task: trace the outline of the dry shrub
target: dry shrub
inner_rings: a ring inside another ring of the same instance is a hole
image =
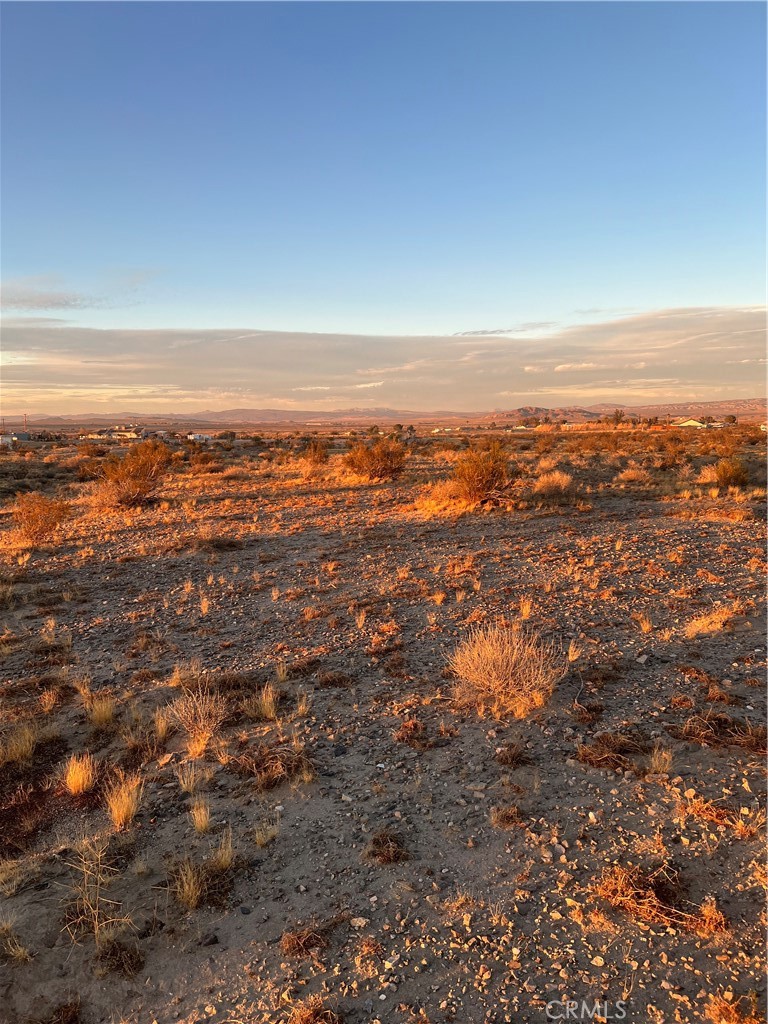
[[[127,942],[115,936],[113,937],[106,937],[99,947],[96,960],[101,972],[114,972],[125,978],[132,978],[143,968],[145,961],[144,955],[135,941]]]
[[[758,1013],[755,996],[745,997],[730,1001],[718,994],[710,996],[710,1000],[705,1009],[705,1018],[712,1024],[765,1024],[765,1018]],[[742,1007],[746,999],[747,1006]]]
[[[518,807],[514,805],[510,805],[503,807],[492,807],[490,814],[490,820],[493,827],[503,830],[508,830],[514,827],[519,827],[523,825]]]
[[[42,1018],[36,1019],[30,1024],[82,1024],[81,1009],[81,1002],[78,996],[73,999],[68,999],[67,1002],[59,1004]]]
[[[111,507],[118,506],[131,507],[140,505],[151,497],[159,487],[171,459],[171,452],[163,443],[156,440],[148,440],[132,446],[123,457],[113,456],[105,461],[101,470],[101,482],[95,495],[102,504]]]
[[[579,761],[592,767],[608,770],[618,771],[637,770],[637,765],[625,755],[631,754],[646,753],[649,745],[641,738],[625,732],[617,731],[604,733],[595,737],[590,744],[578,744],[576,756]]]
[[[701,484],[712,484],[721,488],[734,487],[739,488],[749,485],[749,474],[746,465],[736,456],[719,460],[716,464],[704,467],[700,472],[696,481]]]
[[[569,473],[559,470],[540,475],[533,486],[533,492],[543,500],[555,504],[568,502],[573,500],[575,496],[575,488],[573,478]]]
[[[691,716],[682,728],[668,730],[682,739],[713,747],[731,746],[739,746],[756,753],[765,753],[767,733],[766,727],[762,725],[754,725],[746,719],[738,719],[725,712],[709,709],[702,713]]]
[[[284,932],[280,940],[280,949],[284,956],[300,958],[306,958],[314,955],[315,951],[324,948],[326,944],[326,940],[322,930],[316,926],[312,925],[304,928]]]
[[[495,754],[496,761],[502,766],[510,768],[515,768],[524,765],[530,764],[530,758],[526,751],[525,745],[519,741],[514,741],[496,749]]]
[[[231,763],[239,774],[254,777],[256,788],[260,791],[270,790],[287,781],[311,782],[314,777],[314,770],[303,745],[297,739],[290,743],[273,746],[263,743],[251,751],[246,752],[233,759]]]
[[[324,464],[328,461],[329,451],[328,443],[318,438],[314,438],[307,444],[302,453],[302,457],[309,467],[317,467]]]
[[[96,784],[97,776],[97,768],[96,763],[91,754],[87,752],[81,755],[72,755],[65,765],[63,778],[66,790],[74,797],[91,791]]]
[[[71,505],[62,499],[50,498],[38,491],[27,494],[18,494],[12,508],[12,517],[21,536],[29,543],[38,543],[50,537],[71,515]]]
[[[616,475],[615,482],[626,484],[638,484],[646,486],[652,483],[652,475],[644,468],[632,462],[628,467]]]
[[[392,737],[394,741],[404,743],[416,750],[423,751],[429,749],[434,746],[434,742],[426,735],[426,729],[423,723],[414,718],[408,718],[403,720],[399,728],[394,732]]]
[[[168,707],[170,714],[186,732],[188,736],[188,750],[192,756],[200,756],[204,751],[209,741],[216,733],[227,717],[227,706],[224,697],[220,694],[212,691],[204,686],[200,685],[194,689],[190,689]]]
[[[391,479],[399,475],[404,469],[406,458],[406,448],[397,441],[382,439],[372,445],[358,444],[344,457],[344,465],[353,473],[372,481],[377,480]]]
[[[511,716],[521,719],[544,705],[551,695],[555,685],[565,675],[565,658],[554,644],[545,642],[533,631],[525,631],[519,627],[507,627],[500,624],[477,626],[452,655],[449,664],[457,679],[455,697],[460,706],[475,706],[482,712],[486,707],[497,717]]]
[[[65,904],[65,927],[72,940],[76,942],[85,935],[92,934],[97,946],[114,939],[120,932],[131,927],[131,919],[121,913],[121,904],[106,895],[111,882],[117,873],[116,868],[109,863],[108,842],[105,838],[83,840],[75,850],[76,859],[70,866],[75,870],[76,876]]]
[[[294,1005],[287,1020],[287,1024],[343,1024],[343,1018],[337,1013],[324,1005],[322,998],[318,993]]]
[[[606,869],[594,889],[595,894],[604,899],[612,906],[631,919],[648,923],[679,927],[705,938],[727,929],[727,922],[711,899],[705,900],[698,912],[694,914],[679,909],[681,894],[678,872],[665,862],[650,872],[638,866],[630,867],[616,866]]]
[[[402,862],[409,859],[409,855],[405,846],[398,835],[387,829],[382,829],[373,834],[364,852],[364,859],[382,865],[387,865]]]
[[[459,499],[474,503],[492,501],[499,498],[509,479],[509,464],[507,455],[498,441],[485,450],[470,451],[460,457],[453,468],[451,480],[455,487],[455,493]]]
[[[760,810],[753,813],[749,808],[737,809],[708,801],[701,797],[694,797],[679,805],[678,812],[683,822],[690,816],[714,826],[731,830],[736,838],[746,840],[752,839],[763,832],[766,819],[765,811]]]

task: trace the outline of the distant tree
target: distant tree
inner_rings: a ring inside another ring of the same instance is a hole
[[[611,415],[610,421],[616,429],[624,421],[625,417],[625,411],[617,407]]]
[[[737,424],[737,418],[734,414],[731,414],[724,416],[723,421],[730,424]]]

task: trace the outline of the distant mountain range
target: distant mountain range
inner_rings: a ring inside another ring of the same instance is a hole
[[[629,415],[643,417],[712,417],[718,420],[727,415],[735,415],[740,422],[765,421],[768,412],[766,398],[702,402],[681,401],[676,403],[638,406],[618,406],[614,403],[603,403],[589,406],[547,407],[534,406],[478,412],[396,410],[388,408],[351,408],[328,411],[242,408],[188,413],[101,412],[59,416],[33,415],[27,418],[27,424],[36,426],[111,425],[119,423],[184,425],[209,424],[213,426],[273,425],[316,425],[321,426],[383,423],[454,422],[481,424],[516,422],[529,417],[548,417],[573,423],[594,421],[620,407]],[[5,417],[6,426],[19,426],[23,417]]]

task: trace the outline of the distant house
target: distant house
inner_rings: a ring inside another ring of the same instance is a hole
[[[188,433],[186,436],[187,440],[193,441],[199,443],[207,443],[212,441],[212,436],[207,434],[199,433]]]
[[[13,432],[0,435],[0,444],[10,447],[16,442],[22,442],[27,441],[31,438],[28,432]]]
[[[691,418],[676,423],[675,426],[683,428],[706,429],[708,425],[703,422],[696,419]]]

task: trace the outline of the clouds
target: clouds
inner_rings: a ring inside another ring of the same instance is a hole
[[[96,406],[160,412],[239,406],[328,410],[336,408],[389,406],[402,409],[476,411],[528,404],[567,405],[608,401],[621,405],[681,400],[752,397],[763,392],[761,361],[765,359],[765,312],[761,307],[735,308],[713,307],[649,312],[551,330],[544,336],[537,330],[510,335],[378,336],[271,331],[246,327],[228,330],[140,330],[84,328],[53,317],[16,317],[4,322],[3,377],[6,412],[78,412]]]
[[[0,292],[0,303],[3,309],[26,311],[65,310],[79,310],[98,307],[99,301],[93,297],[73,291],[57,290],[50,286],[50,278],[40,277],[12,280],[4,283]]]
[[[62,277],[54,274],[20,277],[4,281],[0,290],[0,305],[2,309],[24,312],[39,312],[51,310],[78,311],[129,307],[138,303],[147,286],[158,274],[157,270],[144,268],[107,272],[96,293],[68,287]]]

